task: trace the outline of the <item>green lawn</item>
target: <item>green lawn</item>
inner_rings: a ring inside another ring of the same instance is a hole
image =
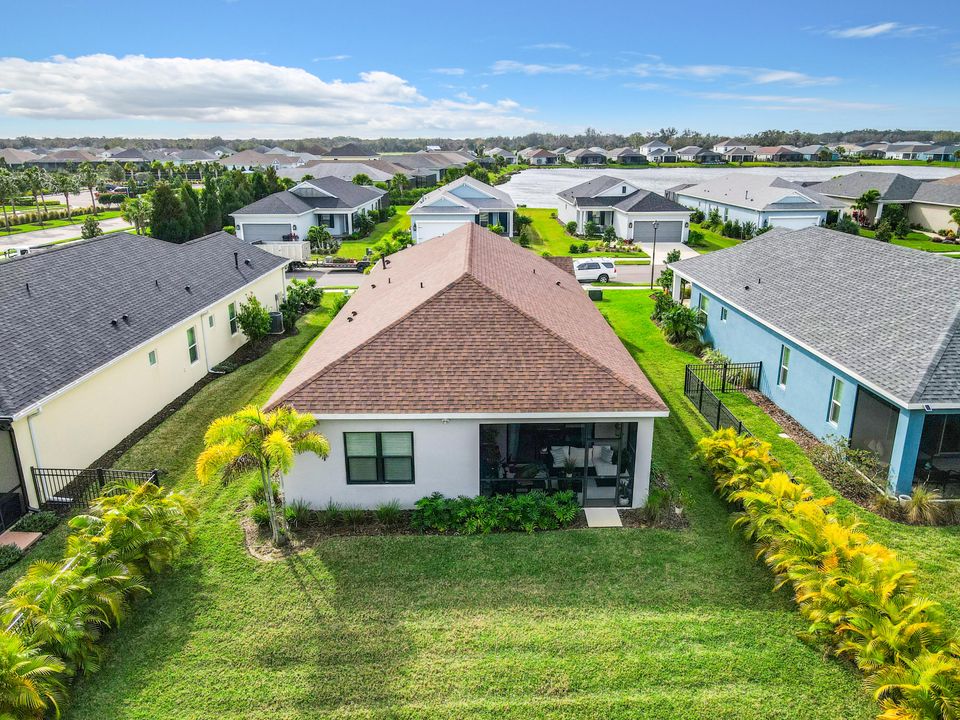
[[[569,235],[564,228],[556,219],[551,217],[551,213],[555,213],[556,209],[524,208],[519,208],[518,213],[531,217],[533,221],[532,226],[539,237],[539,242],[535,240],[530,249],[538,253],[547,252],[555,256],[587,257],[592,253],[570,253],[570,247],[572,243],[582,243],[583,239]],[[607,257],[640,258],[649,258],[648,254],[642,251],[636,252],[617,252],[603,253]],[[594,248],[599,241],[588,241],[589,247]]]
[[[362,259],[366,253],[366,248],[371,247],[385,237],[389,237],[392,232],[399,229],[409,230],[411,225],[410,218],[406,213],[410,206],[395,206],[397,213],[386,221],[377,224],[370,236],[361,240],[343,242],[337,254],[341,257],[356,259]]]
[[[945,243],[936,243],[927,235],[918,231],[912,231],[904,238],[894,238],[890,241],[894,244],[925,251],[939,253],[957,251],[959,246]],[[871,238],[875,237],[875,231],[865,228],[860,228],[860,235]]]
[[[706,427],[678,392],[686,356],[665,345],[648,318],[651,300],[640,291],[613,293],[599,305],[673,409],[671,417],[657,421],[654,456],[681,487],[691,526],[687,531],[633,530],[580,530],[481,537],[406,536],[327,539],[315,549],[281,562],[263,563],[246,554],[237,522],[243,488],[196,485],[192,470],[204,427],[213,419],[248,402],[263,402],[329,319],[320,311],[300,321],[301,334],[277,343],[265,357],[215,381],[125,455],[118,464],[131,468],[161,467],[165,481],[195,495],[202,507],[195,546],[108,639],[103,670],[79,683],[68,719],[264,718],[783,718],[871,718],[876,713],[854,673],[794,638],[803,625],[784,595],[771,593],[770,575],[754,561],[752,550],[730,532],[726,510],[691,457],[692,442]],[[62,530],[42,544],[30,557],[56,557],[62,546]],[[4,588],[23,565],[0,575]]]
[[[89,215],[79,214],[74,216],[72,220],[64,219],[56,219],[46,220],[43,225],[35,223],[11,225],[9,234],[3,223],[2,217],[0,217],[0,237],[13,234],[73,225],[81,225]],[[96,218],[101,221],[112,218],[119,217],[122,213],[119,210],[115,211],[103,211],[96,214]]]
[[[701,254],[733,246],[738,244],[742,241],[731,238],[725,237],[714,231],[706,228],[702,225],[691,222],[690,227],[691,232],[695,230],[701,232],[703,236],[702,244],[698,245],[691,245],[692,248]]]

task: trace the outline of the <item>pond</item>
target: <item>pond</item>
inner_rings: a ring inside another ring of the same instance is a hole
[[[610,175],[637,183],[642,188],[663,194],[666,189],[682,183],[697,183],[729,174],[742,173],[778,176],[793,181],[823,181],[839,175],[860,171],[870,171],[899,173],[918,179],[938,179],[960,173],[959,168],[915,166],[889,166],[796,167],[706,168],[693,167],[622,169],[582,168],[530,169],[520,172],[498,188],[507,192],[518,205],[548,208],[557,207],[556,193],[601,175]]]

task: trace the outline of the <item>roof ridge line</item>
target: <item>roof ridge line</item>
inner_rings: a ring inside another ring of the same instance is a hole
[[[296,385],[274,401],[268,403],[265,407],[274,408],[285,402],[288,398],[301,390],[308,384],[314,381],[320,373],[325,373],[341,364],[400,323],[406,320],[429,300],[447,292],[468,273],[464,272],[436,292],[428,296],[422,301],[389,324],[385,326],[364,341],[323,368],[311,374],[309,378]]]
[[[616,374],[608,367],[599,362],[594,358],[584,353],[578,348],[573,345],[566,339],[544,324],[498,292],[478,279],[469,271],[466,275],[475,283],[515,310],[580,356],[624,386],[639,395],[647,395],[639,389]],[[658,394],[656,398],[663,402]]]
[[[948,328],[942,335],[941,342],[932,355],[929,363],[919,382],[916,390],[911,398],[911,402],[919,400],[936,371],[939,366],[939,363],[954,337],[960,332],[960,305],[959,303],[954,313],[954,317]]]

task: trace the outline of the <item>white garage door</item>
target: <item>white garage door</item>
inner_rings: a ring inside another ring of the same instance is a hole
[[[282,240],[283,236],[291,233],[291,224],[254,224],[244,223],[242,226],[243,239],[248,242],[278,242]]]
[[[787,216],[781,217],[773,215],[768,219],[771,226],[793,229],[803,228],[818,225],[818,217]]]
[[[452,231],[470,221],[460,220],[452,220],[448,221],[416,221],[416,242],[422,242],[434,238]]]
[[[661,221],[658,226],[656,236],[657,242],[680,242],[682,237],[682,221]],[[633,240],[643,242],[652,242],[654,238],[653,221],[634,221],[634,229]]]

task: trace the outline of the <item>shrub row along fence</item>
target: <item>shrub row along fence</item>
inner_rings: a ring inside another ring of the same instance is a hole
[[[690,364],[685,367],[684,393],[714,429],[731,428],[738,433],[751,434],[744,427],[742,421],[734,415],[716,394],[734,390],[757,389],[759,382],[761,363],[699,364]]]
[[[824,648],[833,655],[853,662],[866,677],[866,685],[883,709],[879,717],[888,720],[954,720],[960,705],[960,642],[945,628],[942,606],[918,594],[915,567],[884,546],[871,540],[852,517],[842,518],[830,510],[835,496],[817,498],[810,487],[788,476],[771,453],[771,444],[724,429],[698,442],[699,455],[714,478],[719,493],[737,510],[734,526],[759,547],[758,555],[775,575],[778,588],[789,587],[801,614],[810,625],[799,637]]]
[[[69,680],[97,670],[102,654],[101,640],[103,633],[117,626],[123,616],[131,611],[133,601],[147,592],[147,580],[169,566],[187,544],[198,512],[193,502],[181,494],[165,490],[151,483],[129,479],[106,486],[104,494],[93,502],[88,514],[75,516],[69,523],[73,532],[67,540],[65,557],[58,561],[35,561],[12,586],[0,606],[4,630],[0,631],[0,684],[8,690],[0,698],[0,717],[31,718],[59,716],[58,704],[66,693]]]
[[[120,481],[150,482],[159,485],[159,470],[146,471],[118,470],[106,468],[69,469],[61,468],[43,468],[31,467],[31,474],[39,507],[45,510],[50,510],[63,514],[89,506],[103,491],[108,484]]]

